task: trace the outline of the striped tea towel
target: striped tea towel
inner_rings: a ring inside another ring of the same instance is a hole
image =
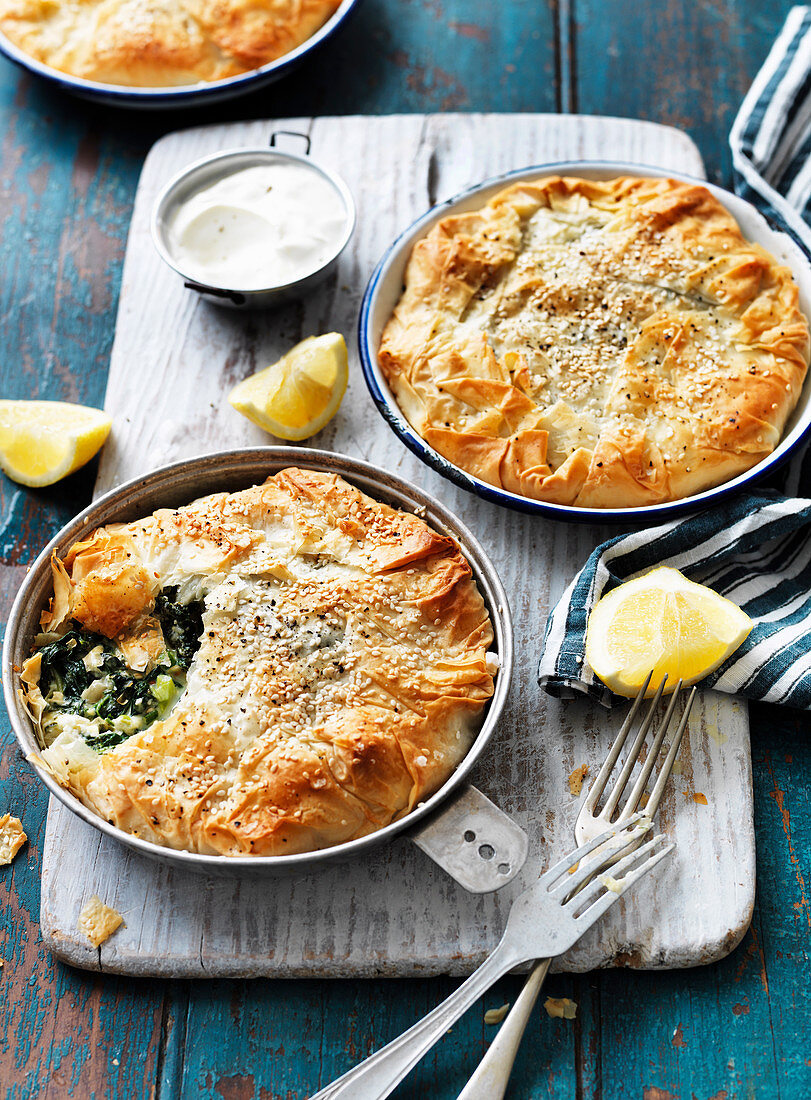
[[[791,235],[811,261],[811,90],[811,6],[797,6],[791,9],[782,30],[744,100],[730,132],[735,191]],[[781,477],[769,481],[769,485],[791,495],[811,496],[811,448],[805,448],[789,465]]]
[[[738,495],[730,502],[701,514],[614,538],[598,546],[550,614],[539,671],[540,684],[552,695],[565,698],[582,691],[608,707],[619,700],[597,679],[584,660],[585,629],[590,610],[605,591],[657,565],[669,565],[734,601],[755,621],[755,627],[742,647],[704,682],[706,686],[756,699],[811,709],[811,499],[787,498],[765,492]]]
[[[584,692],[608,707],[619,700],[595,675],[585,662],[585,630],[590,611],[602,594],[630,577],[658,565],[669,565],[731,599],[755,621],[755,628],[741,648],[704,682],[707,686],[755,699],[811,708],[811,450],[807,448],[768,483],[791,496],[768,490],[743,494],[704,513],[611,539],[597,547],[549,616],[539,668],[539,681],[547,692],[561,698]],[[738,114],[730,134],[736,191],[791,234],[811,259],[811,7],[794,7]]]

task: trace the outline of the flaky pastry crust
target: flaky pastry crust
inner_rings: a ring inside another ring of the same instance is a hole
[[[266,65],[301,45],[333,15],[341,0],[131,0],[0,0],[0,28],[15,45],[39,62],[78,77],[103,83],[147,87],[177,86],[228,78]]]
[[[159,844],[200,853],[273,856],[315,850],[362,837],[404,815],[446,780],[468,749],[494,685],[487,652],[493,637],[488,613],[459,547],[420,519],[369,498],[337,476],[291,468],[244,492],[209,496],[176,511],[161,510],[139,521],[98,529],[54,563],[55,596],[42,624],[52,636],[76,621],[125,645],[141,635],[157,589],[170,585],[204,593],[203,638],[189,668],[186,689],[167,717],[106,752],[96,753],[62,733],[42,753],[42,760],[87,806],[124,831]],[[41,653],[36,651],[22,672],[30,712],[42,731],[43,701],[39,688]]]
[[[791,273],[761,247],[744,239],[734,219],[705,187],[675,180],[622,177],[603,182],[555,176],[509,186],[478,211],[445,217],[414,247],[406,272],[405,289],[384,332],[379,353],[380,365],[406,418],[432,448],[455,465],[487,483],[531,499],[594,508],[640,507],[689,497],[748,470],[772,452],[799,397],[809,360],[809,332]]]

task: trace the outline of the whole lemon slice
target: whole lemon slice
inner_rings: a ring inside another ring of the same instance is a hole
[[[347,349],[343,335],[336,333],[330,333],[308,338],[296,345],[279,361],[249,377],[234,388],[229,396],[230,404],[255,424],[274,435],[287,440],[301,440],[309,437],[324,427],[337,411],[347,387],[348,375]]]
[[[37,487],[51,485],[83,466],[100,450],[110,431],[112,419],[102,410],[64,402],[23,400],[0,400],[0,466],[10,478],[26,486]]]
[[[593,609],[589,618],[586,637],[586,657],[597,676],[616,694],[634,697],[651,669],[653,673],[646,695],[652,695],[664,676],[669,677],[665,690],[673,690],[680,679],[687,685],[693,684],[713,671],[740,646],[752,630],[753,624],[749,617],[733,603],[706,587],[691,581],[674,568],[658,567],[643,576],[625,583],[605,595]]]

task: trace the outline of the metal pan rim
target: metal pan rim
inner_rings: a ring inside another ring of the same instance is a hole
[[[65,549],[85,531],[116,516],[130,518],[150,512],[160,504],[138,506],[138,500],[175,496],[175,506],[217,489],[217,478],[247,487],[290,465],[337,473],[383,502],[405,502],[434,526],[449,533],[460,545],[490,611],[500,665],[494,692],[470,750],[439,790],[408,815],[364,837],[313,852],[282,856],[218,856],[173,849],[125,833],[96,814],[31,760],[32,766],[49,791],[75,814],[101,832],[145,856],[191,870],[220,874],[263,873],[273,874],[304,873],[351,858],[389,840],[436,811],[452,792],[460,787],[485,750],[494,733],[507,698],[513,666],[513,634],[508,600],[496,569],[468,528],[436,498],[376,465],[334,452],[294,447],[237,448],[179,461],[123,483],[94,501],[56,534],[30,567],[11,608],[2,653],[2,676],[6,704],[14,733],[24,755],[39,751],[30,719],[21,702],[15,664],[29,648],[33,635],[20,636],[25,624],[38,614],[50,585],[50,559],[53,552]],[[192,482],[195,475],[206,481],[207,488]]]

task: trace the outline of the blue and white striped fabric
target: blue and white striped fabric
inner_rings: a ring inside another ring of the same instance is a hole
[[[811,6],[798,6],[791,9],[782,30],[744,100],[730,132],[735,191],[755,206],[767,217],[787,227],[811,261],[811,91]],[[792,460],[780,486],[786,493],[811,495],[811,447]]]
[[[704,683],[712,688],[757,699],[811,709],[811,499],[786,498],[766,493],[749,493],[709,512],[614,538],[598,546],[549,616],[540,667],[540,682],[550,694],[564,698],[583,691],[608,707],[618,700],[586,664],[584,654],[585,629],[590,610],[605,591],[656,565],[670,565],[734,601],[756,622],[747,642]]]
[[[618,700],[594,675],[585,660],[585,630],[590,610],[605,591],[657,565],[669,565],[731,599],[756,622],[746,643],[704,683],[719,690],[811,710],[811,447],[769,482],[774,489],[744,494],[709,512],[612,539],[597,547],[549,616],[539,668],[539,681],[548,693],[562,698],[585,692],[608,707]],[[793,7],[783,29],[745,99],[730,133],[736,191],[769,217],[788,227],[811,258],[811,7]]]

